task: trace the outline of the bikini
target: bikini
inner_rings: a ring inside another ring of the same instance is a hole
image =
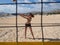
[[[25,27],[31,27],[31,26],[30,22],[29,24],[25,24]]]

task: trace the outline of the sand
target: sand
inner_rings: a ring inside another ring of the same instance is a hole
[[[18,41],[21,42],[32,42],[30,41],[34,42],[38,42],[42,41],[42,36],[41,23],[41,15],[37,15],[39,14],[35,15],[34,19],[33,17],[31,24],[32,22],[32,26],[38,26],[36,27],[32,27],[35,38],[35,40],[33,39],[30,31],[28,27],[27,34],[27,39],[24,38],[25,34],[24,36],[25,32],[24,34],[25,31],[25,29],[24,25],[26,21],[26,18],[25,20],[22,16],[21,18],[18,14],[17,25],[18,23]],[[52,14],[54,15],[50,15],[46,16],[48,15],[43,15],[43,27],[44,25],[43,29],[44,35],[45,40],[43,41],[60,41],[59,38],[60,40],[60,14]],[[15,28],[16,24],[16,17],[14,16],[10,16],[12,17],[0,17],[0,42],[16,42],[16,26]],[[10,27],[11,26],[13,27]],[[20,26],[20,27],[19,28],[19,26]],[[21,26],[22,26],[22,27],[21,28]]]

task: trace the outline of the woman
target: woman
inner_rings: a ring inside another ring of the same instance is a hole
[[[23,14],[19,15],[23,17],[28,20],[27,21],[25,24],[25,39],[26,37],[27,28],[28,26],[30,30],[34,40],[33,30],[32,32],[32,30],[31,23],[32,19],[34,16],[31,12],[30,14],[26,16],[26,15]]]

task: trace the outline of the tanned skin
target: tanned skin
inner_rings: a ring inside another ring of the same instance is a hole
[[[33,18],[30,13],[28,16],[23,14],[20,14],[20,16],[26,19],[27,19],[26,25],[27,24],[31,24],[32,18]],[[33,37],[34,40],[34,35],[32,29],[32,27],[29,27],[30,30]],[[27,27],[25,27],[25,40],[26,38]]]

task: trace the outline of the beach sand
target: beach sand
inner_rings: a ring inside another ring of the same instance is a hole
[[[25,32],[24,34],[25,30],[25,26],[24,28],[25,25],[24,25],[26,22],[26,18],[25,20],[22,16],[21,18],[18,14],[17,25],[18,23],[18,41],[21,42],[32,42],[30,41],[34,42],[38,42],[42,41],[42,36],[41,23],[41,15],[37,15],[39,14],[35,15],[34,19],[33,17],[31,24],[32,22],[32,26],[38,26],[36,27],[32,27],[33,30],[32,30],[34,34],[35,38],[35,40],[33,39],[30,31],[28,27],[27,34],[27,39],[25,39],[24,35],[25,37]],[[43,15],[43,21],[42,19],[43,24],[44,28],[43,26],[43,31],[45,40],[43,41],[60,41],[59,38],[60,40],[60,14],[52,14],[54,15],[50,15],[46,16],[48,15]],[[16,24],[16,16],[13,16],[9,17],[0,17],[0,42],[16,42],[16,26],[15,28]]]

